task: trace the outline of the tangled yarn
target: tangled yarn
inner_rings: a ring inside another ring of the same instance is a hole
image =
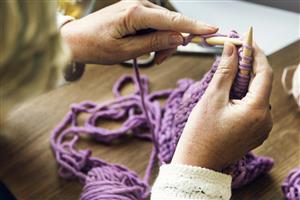
[[[81,196],[81,200],[96,200],[100,199],[123,200],[143,200],[148,198],[150,194],[150,188],[149,181],[154,163],[157,157],[159,164],[169,163],[175,150],[177,143],[190,113],[196,103],[200,100],[213,76],[219,62],[218,58],[214,63],[211,68],[204,76],[201,81],[194,81],[190,79],[184,79],[177,81],[177,88],[151,92],[149,89],[149,79],[145,76],[140,77],[136,61],[134,62],[135,76],[122,76],[115,84],[113,88],[115,99],[111,101],[98,104],[87,101],[77,104],[72,104],[70,110],[60,124],[54,130],[51,137],[51,146],[57,161],[60,167],[59,174],[65,178],[78,178],[85,184]],[[90,150],[78,150],[75,146],[81,135],[87,135],[93,137],[96,141],[104,143],[111,143],[125,136],[130,136],[153,141],[153,149],[144,178],[142,179],[134,172],[120,165],[108,163],[98,158],[92,156]],[[224,170],[229,171],[233,178],[232,188],[240,187],[248,183],[260,175],[270,170],[273,164],[272,159],[264,157],[259,157],[249,153],[235,164]],[[231,98],[240,99],[246,94],[250,78],[249,75],[243,75],[238,73],[231,91]],[[120,128],[110,130],[97,126],[97,122],[104,120],[118,120],[126,119]],[[131,94],[122,97],[121,92],[122,88],[127,82],[132,82],[135,87],[135,91]],[[252,65],[245,65],[242,59],[252,59],[241,56],[242,48],[252,48],[245,46],[239,48],[240,69],[251,69]],[[79,124],[78,118],[82,113],[89,114],[83,125]],[[165,105],[160,105],[158,99],[167,98]],[[239,37],[236,32],[231,32],[227,37]],[[189,36],[185,42],[188,43],[193,36]]]
[[[282,190],[286,199],[289,200],[300,200],[300,167],[297,168],[291,171],[284,181],[282,185]]]

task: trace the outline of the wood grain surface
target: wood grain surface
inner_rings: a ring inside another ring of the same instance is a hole
[[[7,130],[1,133],[0,138],[0,179],[4,181],[19,199],[32,200],[48,199],[55,200],[77,200],[82,190],[82,184],[75,180],[67,181],[57,177],[57,166],[51,151],[49,143],[50,133],[67,112],[71,103],[87,100],[102,102],[112,98],[111,88],[113,84],[122,74],[132,74],[132,68],[118,65],[110,66],[90,65],[82,79],[78,82],[59,88],[23,104],[13,111],[5,123]],[[275,166],[269,175],[262,176],[246,187],[233,191],[233,199],[261,199],[265,200],[282,199],[280,184],[291,169],[299,165],[300,154],[299,147],[300,114],[293,99],[285,94],[279,80],[283,69],[286,65],[297,64],[300,60],[300,41],[270,56],[269,60],[274,70],[274,79],[272,96],[271,100],[274,125],[270,138],[260,147],[255,151],[261,155],[272,156],[275,160]],[[178,79],[188,77],[199,80],[213,62],[213,57],[200,55],[176,55],[159,66],[153,66],[141,69],[142,73],[150,76],[151,90],[156,90],[173,87]],[[98,156],[108,161],[125,165],[143,175],[152,147],[150,142],[133,139],[114,145],[104,145],[88,140],[81,142],[80,147],[93,148],[93,155]],[[157,167],[153,176],[156,177]],[[113,127],[118,126],[109,124],[108,126]]]

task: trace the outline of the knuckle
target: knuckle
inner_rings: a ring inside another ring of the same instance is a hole
[[[249,119],[251,124],[256,125],[263,128],[263,130],[266,130],[267,132],[271,131],[273,124],[273,122],[271,116],[269,112],[269,111],[268,107],[267,109],[254,109],[250,112],[248,113],[251,113]]]
[[[142,7],[142,6],[138,4],[134,4],[130,6],[127,10],[126,16],[127,15],[128,16],[132,16],[136,14],[136,12],[138,12]]]
[[[259,124],[263,123],[264,119],[265,119],[265,115],[263,111],[262,113],[262,109],[256,109],[251,106],[250,108],[249,106],[247,113],[249,113],[248,122],[253,126],[257,126]]]
[[[273,70],[270,66],[266,67],[265,72],[265,73],[271,77],[273,80]]]
[[[264,114],[260,111],[257,111],[256,113],[252,115],[252,123],[255,124],[260,124],[264,122],[265,118]]]
[[[195,26],[200,26],[198,25],[202,23],[199,23],[199,21],[197,19],[191,18],[193,19],[188,19],[189,23],[194,27]],[[196,30],[196,29],[195,28],[195,30]]]
[[[224,63],[220,63],[215,73],[215,74],[225,76],[231,76],[233,72],[232,72],[231,68],[228,64]]]
[[[168,12],[169,17],[170,15],[170,20],[172,23],[176,23],[182,20],[184,17],[181,13],[174,12],[170,11],[171,12]]]
[[[135,24],[139,23],[140,18],[137,16],[140,11],[142,8],[142,6],[137,4],[132,4],[134,5],[130,5],[122,14],[122,16],[120,20],[121,27],[122,31],[120,32],[130,33],[134,33],[135,31]]]
[[[160,36],[159,38],[158,34],[153,34],[150,38],[149,48],[153,50],[159,49],[160,45]]]
[[[247,113],[248,113],[247,120],[248,127],[253,130],[252,131],[254,140],[253,143],[253,147],[255,148],[263,144],[264,142],[269,136],[273,126],[273,123],[271,115],[268,109],[254,109],[249,107]]]
[[[139,0],[137,1],[141,4],[146,4],[150,2],[147,0]]]

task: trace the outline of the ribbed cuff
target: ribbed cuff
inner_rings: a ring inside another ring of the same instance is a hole
[[[169,164],[160,166],[160,171],[152,190],[151,200],[166,199],[179,199],[184,200],[191,199],[195,200],[204,199],[230,199],[231,193],[231,176],[214,171],[209,169],[198,167],[186,165],[176,164]]]

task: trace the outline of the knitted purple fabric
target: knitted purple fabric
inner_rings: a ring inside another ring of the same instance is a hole
[[[291,171],[284,181],[282,185],[282,190],[286,199],[289,200],[300,200],[300,167],[297,168]]]
[[[116,83],[113,88],[115,100],[104,103],[98,104],[89,101],[71,105],[71,108],[59,126],[55,128],[51,137],[51,146],[57,161],[60,167],[59,173],[62,177],[67,178],[78,177],[85,185],[81,197],[82,200],[96,200],[100,199],[123,200],[148,199],[150,192],[150,188],[149,181],[154,163],[157,157],[160,164],[165,163],[169,163],[172,157],[183,128],[192,109],[201,98],[214,74],[219,63],[219,59],[217,59],[210,70],[205,74],[201,81],[196,82],[190,79],[183,79],[178,81],[175,89],[164,90],[150,93],[149,88],[148,78],[144,76],[140,77],[135,59],[135,77],[131,76],[122,76]],[[112,144],[122,136],[127,135],[143,139],[151,140],[154,145],[146,172],[143,180],[139,178],[137,174],[122,166],[115,164],[110,164],[96,157],[91,157],[91,150],[78,150],[75,146],[81,135],[89,135],[99,142]],[[225,170],[233,176],[233,180],[232,187],[235,188],[243,186],[251,181],[261,174],[265,173],[271,169],[273,162],[270,158],[254,156],[252,153],[249,153],[234,165]],[[231,98],[241,98],[246,94],[250,77],[237,74],[234,84],[231,91]],[[110,130],[97,126],[97,123],[103,119],[108,120],[113,120],[126,119],[122,126],[114,130]],[[129,82],[133,82],[136,88],[134,92],[126,96],[122,96],[120,92],[123,86]],[[78,117],[81,113],[85,113],[89,115],[84,124],[79,126]],[[167,98],[165,106],[160,105],[157,99],[162,97]],[[239,67],[240,68],[252,69],[250,65],[241,65],[241,61]],[[239,37],[235,32],[231,32],[228,37]],[[240,47],[239,52],[244,48],[251,48],[249,47]]]

